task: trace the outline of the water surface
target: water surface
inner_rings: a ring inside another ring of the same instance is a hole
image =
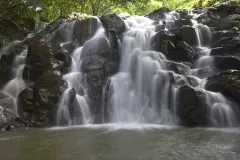
[[[4,132],[0,133],[0,150],[1,160],[71,160],[161,160],[178,160],[182,159],[186,160],[201,159],[203,160],[214,159],[220,160],[225,159],[233,159],[240,160],[240,129],[214,129],[210,128],[206,129],[198,128],[193,129],[155,125],[144,125],[128,124],[128,125],[112,124],[108,125],[94,125],[80,126],[69,128],[34,129],[30,129],[26,131],[10,132]]]

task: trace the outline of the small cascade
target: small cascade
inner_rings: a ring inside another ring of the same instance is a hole
[[[173,124],[174,115],[172,115],[169,109],[169,90],[171,90],[169,73],[167,70],[164,60],[166,60],[165,56],[158,52],[150,51],[150,45],[151,37],[155,34],[153,22],[149,18],[135,16],[129,18],[125,21],[128,29],[124,34],[121,46],[121,52],[122,60],[120,66],[120,72],[110,79],[111,83],[110,86],[111,94],[108,106],[111,106],[110,121],[112,123],[150,123],[169,124]]]
[[[23,52],[18,55],[16,55],[14,59],[12,64],[11,77],[13,77],[13,79],[8,82],[2,89],[2,91],[11,97],[14,101],[14,108],[10,110],[9,111],[15,115],[18,115],[17,107],[17,103],[16,101],[19,94],[19,93],[27,87],[26,84],[22,78],[23,68],[24,70],[27,53],[27,50],[24,50]]]
[[[211,121],[211,125],[221,127],[227,126],[232,127],[234,127],[238,125],[236,114],[237,111],[236,108],[235,104],[227,100],[221,93],[217,93],[208,91],[204,91],[207,93],[207,102],[208,104],[210,109],[209,110]]]
[[[210,55],[211,49],[207,47],[211,44],[212,38],[211,29],[207,26],[206,25],[198,24],[196,20],[192,20],[192,25],[198,29],[197,35],[199,47],[197,47],[201,50],[199,53],[200,57],[195,63],[195,68],[190,71],[190,75],[198,77],[201,78],[202,83],[197,88],[205,93],[207,98],[207,103],[209,110],[209,117],[211,122],[210,122],[212,126],[222,127],[227,126],[232,127],[237,125],[237,122],[236,113],[234,113],[239,111],[236,108],[235,104],[229,101],[220,93],[211,92],[206,90],[205,89],[205,78],[209,77],[217,73],[218,73],[218,69],[215,68],[214,61],[214,57]]]
[[[96,45],[95,43],[100,39],[98,38],[104,37],[104,29],[99,19],[97,17],[98,24],[96,33],[92,36],[92,38],[86,41],[83,45],[76,48],[73,52],[71,56],[72,60],[72,64],[70,72],[63,77],[67,82],[68,83],[68,87],[62,95],[60,99],[60,101],[58,105],[58,109],[56,117],[56,123],[57,125],[61,125],[65,124],[66,125],[89,124],[93,123],[93,120],[91,116],[92,116],[89,108],[88,99],[87,93],[85,89],[87,85],[84,74],[81,71],[81,63],[83,59],[82,57],[82,53],[85,48]]]
[[[119,73],[110,78],[110,83],[104,90],[105,93],[108,88],[108,94],[104,96],[108,96],[108,104],[103,104],[107,106],[109,114],[108,121],[112,123],[153,123],[169,125],[174,124],[178,124],[179,120],[177,110],[179,102],[179,89],[185,84],[192,87],[197,92],[203,93],[206,97],[206,104],[208,109],[209,125],[219,127],[230,126],[234,126],[238,123],[233,109],[234,105],[219,93],[210,92],[205,89],[206,78],[219,72],[214,65],[214,57],[210,56],[211,48],[209,48],[212,40],[212,36],[211,29],[205,25],[199,24],[194,19],[192,22],[193,27],[196,32],[196,36],[197,44],[194,48],[199,56],[192,69],[186,67],[186,75],[180,75],[169,70],[166,66],[167,59],[162,53],[151,51],[149,44],[155,32],[155,28],[153,25],[153,21],[145,17],[133,16],[135,17],[130,17],[125,20],[127,30],[124,34],[121,42],[121,61]],[[171,12],[166,15],[165,24],[165,30],[169,30],[174,25],[174,21],[180,18],[177,12]],[[159,24],[163,24],[163,21],[159,21]],[[106,112],[104,112],[104,116],[106,116]]]

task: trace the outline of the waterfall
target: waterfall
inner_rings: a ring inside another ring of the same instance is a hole
[[[169,96],[171,87],[169,83],[169,75],[164,61],[166,58],[163,54],[156,52],[150,50],[150,42],[152,37],[155,33],[155,28],[152,20],[144,17],[135,16],[129,18],[125,21],[128,29],[124,34],[121,46],[121,61],[119,73],[110,78],[112,91],[109,102],[112,109],[110,117],[110,122],[115,123],[150,123],[173,124],[174,115],[170,111],[168,107],[169,103]]]
[[[10,96],[13,101],[13,108],[8,109],[8,111],[12,113],[12,114],[17,116],[18,115],[17,102],[17,98],[20,92],[24,90],[27,86],[22,77],[24,66],[25,68],[25,63],[27,54],[27,50],[23,50],[19,55],[15,55],[12,65],[11,73],[10,73],[12,78],[8,83],[4,85],[4,87],[0,90],[3,92],[9,96]],[[8,52],[5,54],[9,54]]]
[[[93,121],[89,106],[87,93],[85,88],[87,87],[87,83],[85,80],[85,76],[82,72],[81,68],[81,64],[83,59],[82,52],[85,48],[91,47],[92,45],[96,45],[96,41],[98,41],[99,37],[104,37],[104,29],[99,19],[97,17],[97,30],[95,34],[81,46],[79,46],[75,49],[71,55],[72,61],[71,69],[70,72],[63,76],[64,80],[66,80],[68,84],[68,88],[65,90],[60,99],[60,102],[58,103],[58,107],[56,119],[56,124],[59,125],[66,124],[64,125],[89,124],[93,123]],[[68,32],[67,37],[67,39],[71,39],[68,34],[72,35],[72,32]],[[91,36],[94,33],[90,33]],[[88,26],[91,27],[91,25]]]
[[[181,85],[180,80],[184,79],[187,83],[186,76],[193,78],[198,84],[193,88],[202,92],[206,95],[206,103],[208,107],[209,125],[220,127],[227,126],[233,126],[237,124],[237,120],[234,111],[234,104],[226,99],[221,93],[216,93],[208,91],[205,88],[206,78],[219,72],[214,66],[214,57],[210,56],[211,48],[207,47],[211,44],[212,38],[212,34],[210,29],[207,25],[198,24],[196,20],[192,21],[193,28],[195,28],[197,44],[196,49],[200,56],[194,65],[192,69],[188,69],[187,75],[179,75],[169,70],[166,66],[167,59],[162,53],[152,51],[149,43],[151,39],[156,33],[153,21],[144,17],[134,16],[126,19],[125,21],[127,29],[123,36],[121,43],[121,57],[120,72],[110,78],[109,93],[108,102],[107,106],[110,111],[109,116],[109,123],[150,123],[170,125],[174,124],[177,125],[179,121],[177,117],[177,106],[179,94],[179,89]],[[165,30],[171,29],[173,25],[173,21],[179,19],[179,15],[175,12],[171,12],[166,15],[165,22],[166,23]],[[172,74],[173,78],[178,77],[179,81],[174,84],[170,84]],[[163,22],[159,20],[159,24],[163,24]]]

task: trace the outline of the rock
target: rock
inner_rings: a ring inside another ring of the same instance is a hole
[[[81,45],[87,40],[91,38],[95,33],[97,29],[98,25],[98,20],[96,18],[92,17],[90,18],[89,18],[82,20],[77,20],[74,25],[73,30],[73,39]]]
[[[53,69],[54,65],[53,63],[54,59],[54,54],[52,53],[52,49],[50,45],[47,42],[43,41],[34,41],[28,44],[28,51],[26,59],[26,66],[23,72],[23,76],[24,80],[28,80],[29,78],[29,73],[33,73],[35,74],[31,74],[30,80],[34,81],[35,82],[45,71]],[[31,69],[33,70],[30,70]]]
[[[228,45],[221,47],[213,48],[211,51],[210,55],[215,56],[229,56],[233,55],[232,56],[240,54],[240,44],[238,45]]]
[[[109,41],[110,47],[110,56],[109,56],[107,61],[108,71],[109,76],[111,76],[117,73],[119,69],[120,61],[120,56],[118,42],[118,36],[116,30],[107,30],[107,36]]]
[[[102,122],[101,108],[102,100],[102,91],[108,77],[107,67],[106,66],[102,57],[96,56],[90,56],[86,58],[85,58],[82,63],[83,71],[86,77],[87,85],[87,93],[88,95],[91,112],[94,116],[94,121],[95,123],[99,123]]]
[[[82,65],[82,71],[85,73],[90,72],[92,70],[101,70],[105,68],[106,67],[105,64],[104,58],[96,55],[93,55],[88,57],[84,59],[83,58]]]
[[[166,55],[168,51],[168,50],[173,49],[174,49],[175,45],[177,42],[176,36],[172,33],[168,31],[164,31],[166,30],[158,32],[154,35],[151,41],[151,45],[154,50],[164,53]]]
[[[54,51],[54,58],[60,62],[61,62],[61,69],[62,67],[61,71],[64,73],[70,72],[69,71],[71,68],[72,60],[70,55],[67,50],[66,50],[63,48],[59,46],[56,49],[55,53]]]
[[[73,42],[69,42],[65,43],[61,46],[68,51],[70,53],[72,53],[76,47],[76,44]]]
[[[119,35],[121,35],[126,29],[125,24],[122,18],[121,18],[114,13],[110,13],[102,15],[100,19],[102,23],[106,30],[111,29],[116,30]]]
[[[221,70],[232,70],[230,69],[240,70],[240,58],[231,56],[215,56],[214,59],[214,63],[215,67]]]
[[[192,24],[193,23],[189,20],[185,19],[179,19],[174,21],[174,25],[173,25],[172,29],[175,28],[179,29],[184,26],[191,26]]]
[[[7,118],[5,117],[4,110],[2,106],[0,106],[0,130],[3,126],[3,125],[7,123]]]
[[[171,61],[166,61],[166,64],[167,68],[175,73],[184,75],[188,73],[189,70],[190,72],[190,68],[189,66],[182,63],[179,63]]]
[[[219,41],[223,38],[232,38],[237,36],[239,35],[235,32],[230,30],[224,30],[222,31],[214,31],[212,35],[213,42],[212,47],[216,47],[220,45],[221,44],[220,42],[222,41]],[[228,43],[229,39],[228,41],[225,43]]]
[[[75,23],[76,22],[63,22],[63,23],[59,28],[59,29],[55,31],[53,37],[51,38],[51,42],[52,44],[56,44],[72,41],[73,39],[73,30]]]
[[[157,20],[157,21],[161,20],[165,18],[165,14],[171,11],[167,8],[165,7],[163,7],[158,9],[157,9],[150,13],[146,15],[145,16],[153,20]]]
[[[58,102],[61,95],[67,87],[65,82],[63,81],[62,76],[58,73],[60,72],[55,72],[47,71],[37,80],[35,85],[33,87],[29,88],[26,89],[21,92],[18,97],[18,107],[19,113],[22,119],[30,124],[29,125],[29,126],[36,127],[44,127],[55,124],[55,114],[57,107]]]
[[[234,70],[229,70],[231,71],[226,71],[213,76],[208,78],[207,81],[206,85],[206,89],[215,92],[219,92],[230,99],[231,99],[239,103],[240,103],[240,71]]]
[[[168,31],[160,31],[153,37],[151,43],[151,47],[155,50],[159,52],[161,52],[170,60],[176,61],[179,62],[188,62],[193,63],[193,62],[196,58],[195,52],[194,52],[193,48],[183,41],[177,41],[177,39],[175,35]]]
[[[217,43],[212,44],[213,49],[214,48],[217,47],[222,47],[226,45],[232,45],[230,46],[239,45],[240,43],[240,38],[238,37],[222,37],[224,38],[219,38],[221,39],[215,42]]]
[[[181,125],[193,127],[200,126],[205,127],[203,126],[208,126],[208,111],[206,101],[206,96],[203,92],[196,90],[190,86],[184,85],[185,86],[181,86],[178,91],[177,114],[180,119],[180,123]]]
[[[81,53],[81,57],[82,59],[88,56],[95,55],[96,55],[103,57],[107,57],[106,58],[110,56],[110,47],[109,42],[107,38],[103,36],[98,36],[100,37],[97,37],[87,41],[84,45]]]
[[[26,59],[26,65],[23,71],[23,79],[27,81],[29,82],[27,83],[35,83],[41,75],[45,72],[49,70],[52,71],[61,71],[65,73],[70,70],[71,64],[71,58],[68,52],[62,48],[58,45],[51,45],[48,43],[44,41],[34,41],[28,44],[28,51]]]
[[[16,104],[15,100],[12,96],[7,93],[3,91],[0,91],[0,107],[1,105],[4,109],[5,110],[11,113],[16,116],[17,112],[16,108]]]
[[[196,27],[190,26],[183,26],[180,30],[180,32],[181,40],[184,41],[191,46],[195,46],[199,45],[198,30]]]

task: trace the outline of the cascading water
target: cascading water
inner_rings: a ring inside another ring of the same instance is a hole
[[[174,84],[170,84],[171,78],[170,74],[174,77],[179,77],[187,82],[185,76],[188,76],[196,80],[198,84],[193,88],[206,94],[207,100],[207,105],[209,109],[210,125],[215,126],[233,126],[237,124],[236,117],[233,108],[234,108],[234,104],[226,99],[222,94],[212,92],[205,90],[206,78],[218,72],[218,71],[214,66],[214,57],[210,56],[211,49],[207,47],[211,44],[212,38],[211,30],[205,25],[198,24],[195,20],[192,24],[195,28],[197,41],[198,41],[197,46],[195,47],[200,57],[195,63],[193,69],[187,69],[186,75],[179,75],[169,70],[166,66],[166,59],[164,55],[158,52],[150,51],[150,47],[149,43],[152,37],[155,33],[155,28],[152,21],[148,18],[135,16],[125,20],[127,30],[123,35],[121,47],[121,64],[119,73],[110,78],[110,94],[109,101],[107,105],[110,111],[109,115],[111,123],[146,123],[169,124],[178,124],[178,119],[176,115],[178,95],[180,86],[178,83]],[[164,31],[171,29],[172,21],[178,19],[179,15],[175,12],[171,12],[166,16],[165,27]],[[164,24],[160,20],[159,24]]]
[[[27,50],[23,50],[19,55],[15,55],[15,57],[12,64],[11,77],[13,77],[2,89],[3,92],[9,96],[10,96],[13,101],[13,108],[9,109],[8,107],[8,111],[14,115],[18,116],[17,104],[16,100],[20,92],[26,88],[27,86],[23,79],[22,80],[22,75],[25,64],[27,54]],[[18,43],[20,42],[15,42]],[[9,54],[11,53],[6,53]]]
[[[87,93],[85,89],[87,84],[85,80],[85,76],[81,71],[82,53],[81,55],[84,45],[94,45],[94,41],[101,37],[105,36],[104,33],[104,29],[99,19],[97,17],[97,20],[98,24],[96,33],[94,34],[92,38],[85,42],[83,46],[80,46],[75,49],[71,55],[72,61],[71,71],[68,74],[64,75],[64,79],[67,81],[68,85],[68,89],[63,93],[59,103],[58,108],[56,120],[57,125],[64,124],[70,125],[75,124],[89,124],[93,123],[93,119],[92,119],[89,107]],[[68,34],[68,38],[68,39],[72,39],[69,36]],[[70,33],[69,34],[72,34],[72,32]],[[92,33],[89,34],[92,35]],[[72,115],[73,117],[70,116]]]
[[[120,72],[111,78],[111,83],[110,88],[113,94],[111,95],[108,106],[111,106],[110,122],[115,123],[150,123],[173,124],[174,117],[169,110],[168,106],[169,100],[169,90],[171,87],[169,83],[169,75],[164,60],[166,60],[165,56],[159,52],[150,51],[150,46],[151,38],[155,33],[155,28],[152,21],[150,19],[136,16],[137,17],[131,17],[126,20],[127,30],[124,34],[121,46],[121,54],[122,58],[120,66]]]

